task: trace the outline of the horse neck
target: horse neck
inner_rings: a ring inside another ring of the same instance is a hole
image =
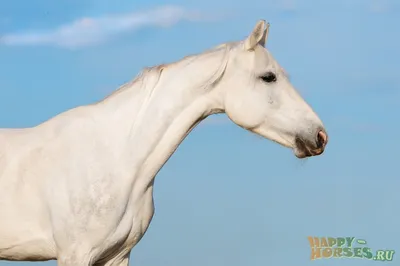
[[[119,148],[124,162],[135,171],[134,176],[143,179],[145,184],[149,183],[170,157],[184,139],[199,122],[210,114],[219,112],[215,101],[209,92],[193,87],[191,80],[186,80],[177,75],[179,71],[176,66],[170,66],[163,70],[161,76],[156,73],[148,73],[139,80],[117,93],[104,103],[107,113],[108,126],[114,125],[115,138],[120,140]],[[145,85],[138,88],[142,81]]]

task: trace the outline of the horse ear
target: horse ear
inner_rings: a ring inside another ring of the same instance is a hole
[[[265,27],[265,29],[262,37],[259,43],[264,47],[266,46],[266,44],[268,37],[270,24],[268,22]]]
[[[271,25],[264,20],[259,20],[251,33],[247,38],[245,41],[245,49],[248,50],[252,50],[259,44],[263,46],[265,46],[267,40],[269,29],[269,25]]]

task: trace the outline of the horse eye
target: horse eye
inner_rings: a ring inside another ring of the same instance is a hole
[[[271,72],[269,72],[264,75],[260,77],[263,81],[269,83],[276,82],[277,79],[275,74]]]

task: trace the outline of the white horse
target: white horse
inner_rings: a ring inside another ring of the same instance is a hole
[[[146,232],[154,213],[153,184],[156,175],[190,131],[202,120],[212,114],[225,112],[233,122],[244,128],[292,149],[297,157],[302,158],[322,154],[327,143],[327,134],[319,117],[290,84],[284,71],[265,48],[269,26],[264,20],[260,20],[251,33],[244,41],[222,45],[201,54],[187,57],[175,63],[146,69],[133,81],[123,86],[104,100],[94,104],[71,109],[33,128],[17,129],[4,129],[0,131],[0,259],[19,261],[40,261],[56,259],[60,266],[112,265],[119,266],[128,265],[131,250],[140,240]]]

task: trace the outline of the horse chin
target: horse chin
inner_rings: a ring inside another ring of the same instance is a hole
[[[302,151],[296,148],[294,148],[293,151],[295,156],[299,159],[303,159],[313,156],[312,154],[304,151]]]
[[[314,151],[310,149],[305,146],[300,145],[296,145],[293,149],[294,154],[297,158],[302,159],[310,157],[317,156],[323,153],[323,150],[321,149]]]

